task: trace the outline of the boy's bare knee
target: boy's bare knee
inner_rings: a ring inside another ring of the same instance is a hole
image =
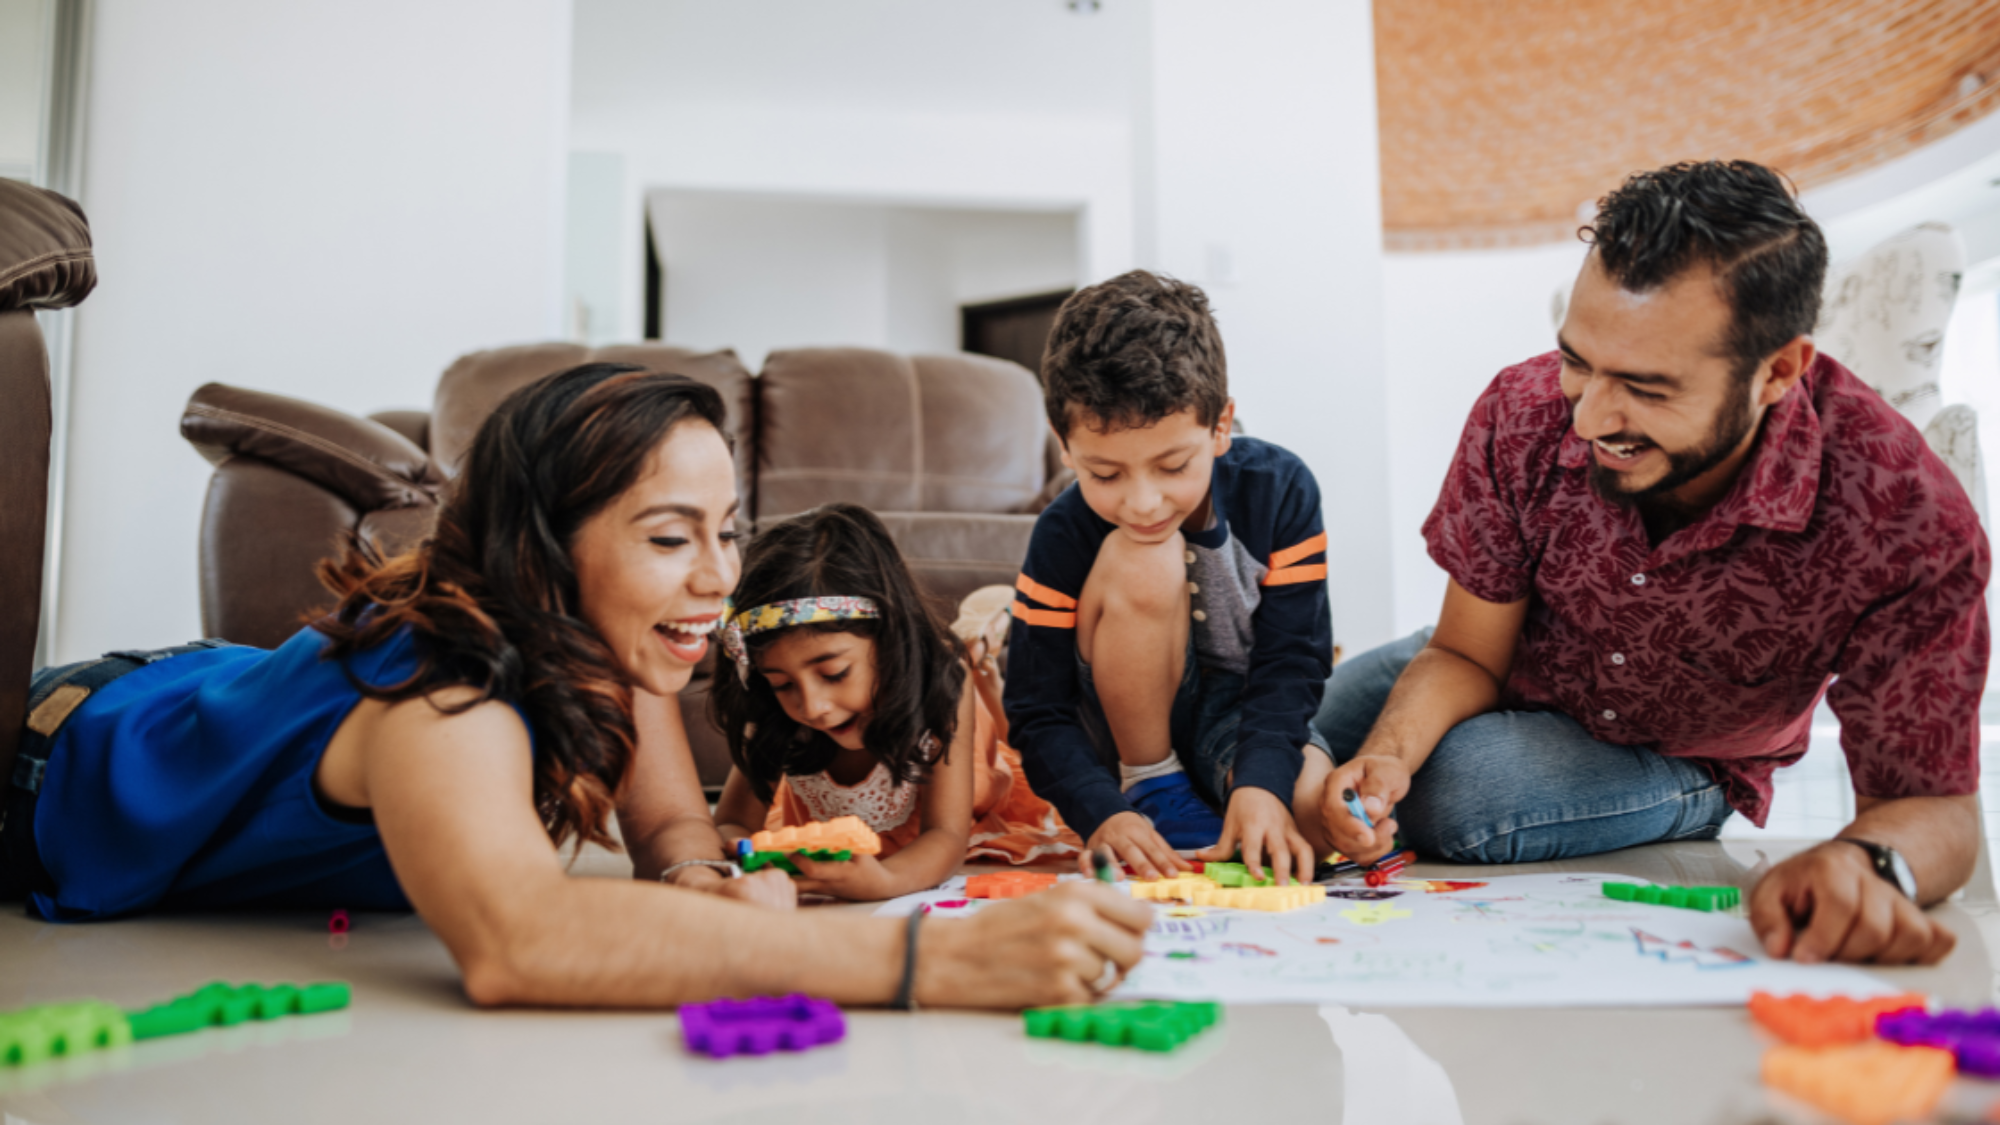
[[[1116,532],[1107,536],[1099,550],[1088,582],[1100,590],[1106,614],[1133,614],[1145,617],[1184,616],[1188,599],[1185,539],[1178,531],[1160,543],[1144,544],[1133,541],[1130,537]]]

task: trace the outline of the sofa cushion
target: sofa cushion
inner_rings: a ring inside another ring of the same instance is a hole
[[[335,493],[358,511],[431,505],[444,481],[430,457],[402,436],[380,424],[300,400],[209,383],[195,391],[182,417],[181,432],[210,462],[219,465],[236,454],[268,461]]]
[[[833,500],[858,503],[879,511],[929,511],[1001,513],[1019,509],[1036,496],[1045,482],[1042,400],[1036,377],[1012,362],[976,355],[908,356],[861,348],[812,348],[772,352],[759,379],[758,517],[760,521],[796,513]]]
[[[752,417],[752,376],[731,350],[707,352],[657,344],[636,344],[592,348],[570,343],[546,343],[499,348],[470,354],[455,361],[439,379],[429,426],[429,451],[447,473],[454,473],[470,448],[480,426],[501,401],[516,390],[543,377],[590,362],[633,364],[652,371],[682,374],[709,385],[721,394],[727,411],[725,435],[735,448],[738,467],[738,488],[746,514],[752,511],[753,451],[749,443]]]
[[[95,287],[96,275],[88,222],[77,204],[59,194],[0,177],[0,283],[0,312],[38,308],[62,308],[77,304]]]

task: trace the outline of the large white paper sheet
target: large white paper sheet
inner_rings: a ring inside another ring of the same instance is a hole
[[[1413,881],[1384,889],[1399,892],[1388,898],[1330,897],[1326,903],[1286,913],[1161,906],[1147,938],[1145,959],[1114,994],[1120,999],[1218,1000],[1233,1003],[1334,1003],[1368,1007],[1711,1006],[1743,1004],[1753,990],[1870,996],[1898,991],[1864,972],[1843,966],[1803,965],[1768,958],[1744,917],[1606,899],[1599,885],[1626,877],[1593,873],[1493,877],[1478,887],[1432,894]],[[937,890],[888,902],[877,913],[905,915],[927,901],[941,917],[981,909],[981,904],[938,910],[934,904],[962,896],[962,884],[949,883]],[[1363,886],[1333,887],[1336,896],[1376,894]]]

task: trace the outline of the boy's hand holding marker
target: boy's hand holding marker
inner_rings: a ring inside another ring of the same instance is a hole
[[[1401,760],[1390,757],[1361,756],[1335,769],[1328,779],[1323,798],[1322,819],[1337,850],[1361,864],[1373,863],[1392,849],[1399,826],[1392,813],[1395,806],[1410,789],[1410,773]]]

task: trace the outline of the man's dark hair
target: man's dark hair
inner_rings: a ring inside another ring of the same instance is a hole
[[[1817,322],[1828,259],[1824,237],[1777,172],[1758,164],[1741,160],[1683,163],[1633,175],[1599,202],[1597,216],[1578,236],[1592,245],[1604,271],[1625,290],[1640,293],[1660,287],[1694,265],[1708,264],[1714,271],[1733,316],[1725,343],[1739,378],[1748,379],[1762,361],[1794,337],[1810,333]]]
[[[1080,412],[1092,430],[1144,428],[1192,406],[1201,425],[1214,427],[1228,401],[1225,353],[1204,292],[1194,285],[1139,269],[1076,292],[1064,302],[1050,335],[1043,363],[1046,413],[1055,430],[1065,441]]]

